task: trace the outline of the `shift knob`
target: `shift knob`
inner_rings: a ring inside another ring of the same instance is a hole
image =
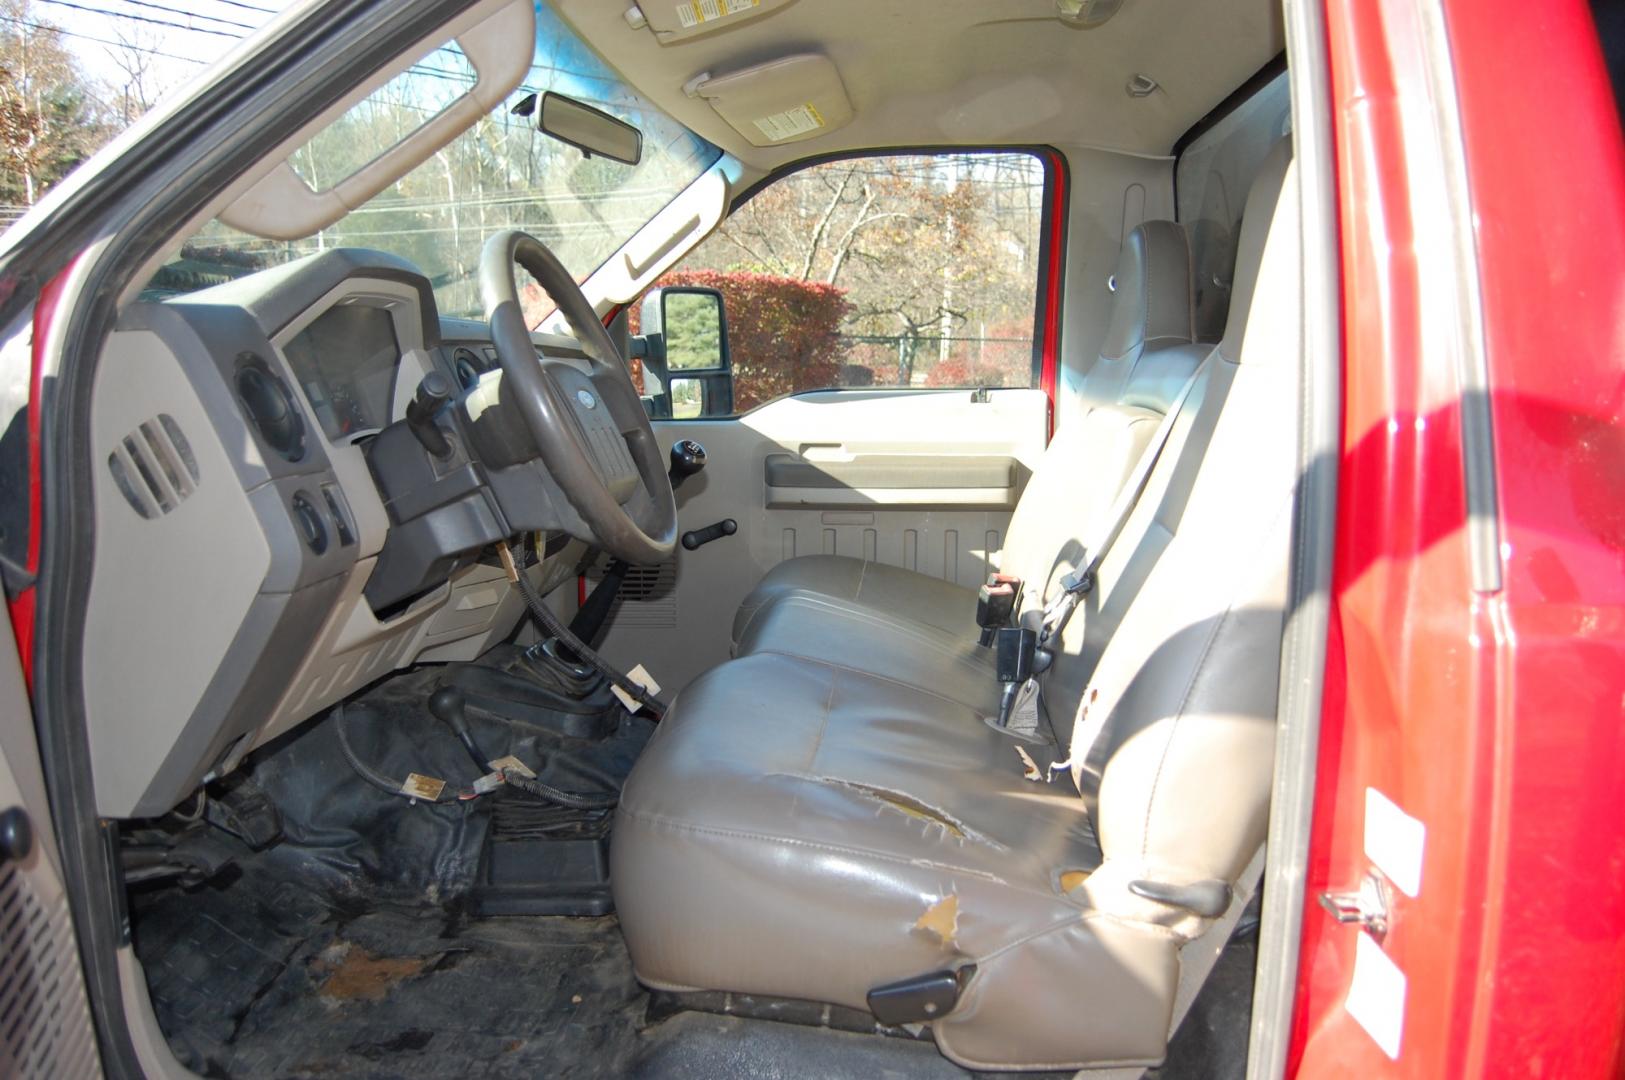
[[[489,767],[489,759],[477,744],[468,725],[465,713],[465,696],[461,690],[453,686],[442,686],[430,695],[427,703],[430,714],[450,727],[474,763],[483,770]]]
[[[443,686],[431,694],[428,700],[428,708],[431,714],[460,734],[467,728],[465,713],[465,697],[461,690],[453,686]]]
[[[706,448],[694,439],[682,439],[673,444],[670,453],[670,467],[668,476],[674,490],[688,478],[703,470],[707,462]]]

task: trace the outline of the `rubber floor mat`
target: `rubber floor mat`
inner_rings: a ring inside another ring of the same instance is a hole
[[[183,1063],[205,1076],[227,1078],[574,1077],[624,1074],[635,1055],[648,996],[635,984],[616,919],[500,918],[465,922],[438,909],[389,910],[345,914],[291,884],[252,874],[221,888],[169,892],[139,899],[135,911],[136,951],[144,965],[159,1023]]]

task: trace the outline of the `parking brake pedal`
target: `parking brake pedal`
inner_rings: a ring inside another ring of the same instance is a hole
[[[282,835],[283,827],[279,811],[268,795],[242,772],[231,774],[219,781],[205,807],[205,819],[210,824],[236,837],[255,850],[263,849]]]

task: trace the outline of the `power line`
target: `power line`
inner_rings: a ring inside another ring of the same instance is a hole
[[[163,20],[147,16],[115,12],[104,9],[74,3],[69,0],[44,0],[44,2],[110,18],[123,18],[173,29],[224,37],[238,41],[243,35],[227,31],[185,25],[181,23]]]
[[[256,30],[257,26],[207,14],[167,6],[147,0],[123,0],[133,6],[151,9],[190,18],[199,18],[248,31]],[[119,17],[132,17],[121,13],[109,12],[107,14],[115,14]],[[47,3],[55,0],[46,0]]]
[[[167,58],[202,65],[208,62],[199,59],[93,36],[77,31],[72,31],[50,24],[43,24],[1,15],[0,19],[16,24],[47,32],[55,33],[116,48],[126,48]]]
[[[264,8],[241,2],[241,0],[214,0],[214,2],[246,10],[264,14],[279,14],[275,9]]]

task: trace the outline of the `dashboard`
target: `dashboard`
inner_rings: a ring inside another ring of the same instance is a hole
[[[165,813],[205,780],[232,770],[244,755],[378,678],[415,662],[470,660],[513,630],[524,605],[489,552],[495,540],[522,537],[537,550],[530,578],[544,592],[569,579],[587,550],[557,491],[501,399],[499,367],[484,322],[440,319],[428,279],[402,259],[376,252],[337,248],[197,293],[127,306],[104,348],[91,400],[96,543],[85,643],[83,680],[98,809],[106,816],[143,817]],[[433,370],[460,386],[458,406],[440,420],[455,451],[442,460],[423,453],[403,419],[417,386]],[[580,356],[569,339],[545,338],[549,356]]]
[[[391,420],[392,388],[403,357],[389,309],[356,302],[329,307],[306,328],[287,341],[282,350],[293,375],[329,441],[336,442],[379,431]]]

